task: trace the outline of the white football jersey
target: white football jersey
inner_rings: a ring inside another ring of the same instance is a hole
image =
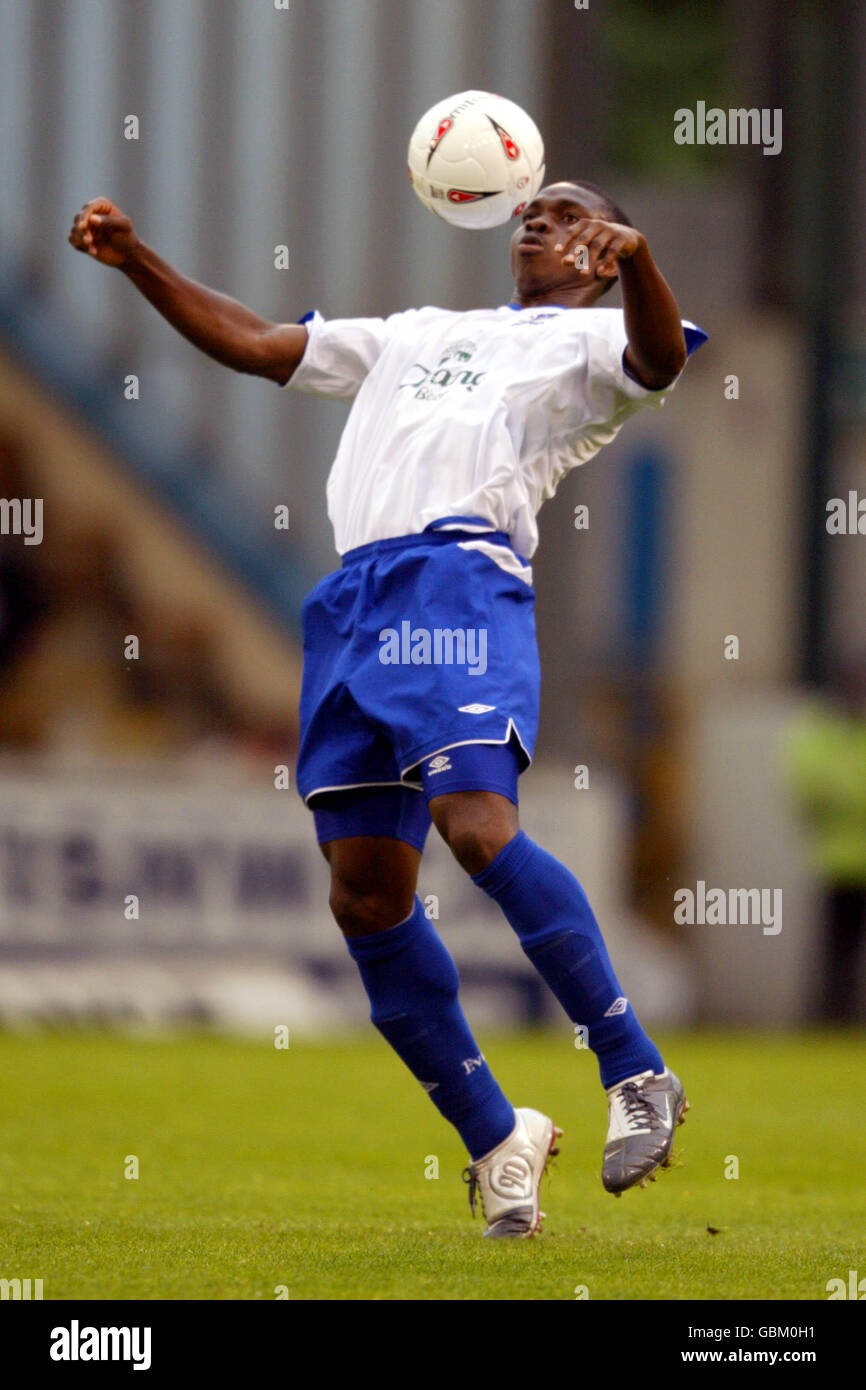
[[[328,512],[339,554],[369,542],[418,532],[443,517],[481,517],[508,535],[515,551],[529,558],[538,544],[537,513],[570,469],[585,462],[613,439],[625,420],[641,406],[661,407],[672,386],[656,392],[641,385],[624,371],[623,356],[627,341],[622,310],[614,308],[521,307],[506,305],[460,313],[429,306],[396,313],[387,318],[324,319],[316,310],[304,318],[309,337],[303,357],[288,384],[305,392],[354,400],[327,483]],[[690,350],[704,340],[704,332],[684,323]]]

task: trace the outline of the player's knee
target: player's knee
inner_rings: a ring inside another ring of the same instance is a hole
[[[458,863],[470,875],[480,873],[496,856],[516,832],[508,820],[496,817],[474,822],[459,820],[448,823],[442,833]]]
[[[490,827],[467,827],[453,831],[448,839],[449,847],[460,866],[470,875],[480,873],[496,856],[512,836],[507,834],[503,837],[503,830]]]
[[[342,932],[348,936],[368,935],[385,930],[405,919],[412,910],[413,894],[408,894],[408,907],[406,903],[407,895],[382,889],[365,891],[336,878],[332,883],[329,902],[332,913]]]
[[[433,820],[461,867],[469,874],[481,873],[519,830],[517,807],[500,795],[478,792],[456,794],[432,799],[429,805]]]

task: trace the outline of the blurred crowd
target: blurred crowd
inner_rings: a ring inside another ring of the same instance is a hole
[[[41,544],[25,544],[22,535],[0,535],[0,749],[126,757],[186,754],[272,756],[293,750],[293,712],[287,709],[285,727],[275,727],[240,706],[230,689],[218,658],[220,637],[211,620],[179,604],[166,611],[130,582],[120,539],[105,522],[80,517],[52,526],[51,498],[45,498],[45,535]],[[24,445],[12,430],[0,431],[0,498],[25,498],[39,495]]]
[[[841,669],[831,698],[813,701],[790,727],[787,752],[789,779],[804,828],[811,866],[820,885],[822,931],[821,958],[815,961],[813,1003],[816,1015],[830,1022],[850,1022],[866,1018],[863,976],[866,953],[866,665],[854,662]]]

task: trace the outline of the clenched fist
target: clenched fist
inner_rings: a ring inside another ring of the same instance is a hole
[[[106,197],[98,197],[85,204],[75,218],[68,239],[71,245],[82,252],[91,255],[105,265],[121,268],[127,263],[138,245],[138,240],[130,218]]]
[[[588,252],[596,252],[596,263],[612,270],[616,260],[626,260],[634,256],[645,240],[642,234],[633,227],[591,217],[581,218],[569,231],[565,238],[554,247],[554,252],[563,252],[563,264],[576,264],[578,259],[578,247],[585,247]]]

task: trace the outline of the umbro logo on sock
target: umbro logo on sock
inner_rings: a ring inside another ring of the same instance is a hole
[[[617,998],[605,1012],[604,1017],[612,1017],[624,1013],[628,1007],[628,1000],[621,996]]]
[[[428,773],[433,774],[453,769],[447,754],[441,754],[428,761],[427,768]]]

